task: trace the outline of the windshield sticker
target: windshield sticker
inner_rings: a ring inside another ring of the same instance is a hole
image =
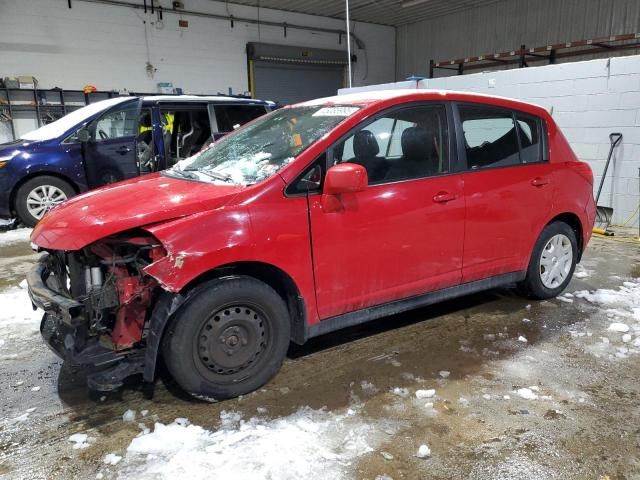
[[[325,107],[320,109],[311,115],[317,117],[325,116],[332,117],[338,116],[339,117],[345,117],[349,116],[355,112],[360,108],[356,107],[351,107],[338,106],[334,107]]]

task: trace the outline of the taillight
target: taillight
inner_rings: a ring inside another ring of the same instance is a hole
[[[571,165],[576,171],[578,173],[593,187],[594,179],[593,172],[589,164],[585,162],[579,161],[574,163],[571,163]]]

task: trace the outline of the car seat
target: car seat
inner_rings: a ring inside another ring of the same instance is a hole
[[[404,130],[401,137],[401,147],[403,154],[402,158],[395,162],[391,168],[386,178],[396,180],[425,177],[438,171],[438,166],[434,159],[434,146],[433,135],[426,128],[415,126],[417,127],[410,127]]]
[[[198,145],[199,147],[198,141],[200,138],[203,130],[199,122],[193,118],[193,115],[190,115],[191,121],[191,128],[189,132],[185,133],[182,137],[182,145],[180,149],[180,158],[186,158],[197,152],[199,150]]]
[[[379,145],[375,136],[370,130],[361,130],[356,132],[353,138],[353,146],[354,158],[353,163],[361,165],[366,168],[369,179],[369,182],[375,182],[384,179],[390,167],[386,159],[377,156],[380,150]]]

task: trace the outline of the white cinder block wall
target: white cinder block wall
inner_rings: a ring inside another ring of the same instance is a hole
[[[245,47],[249,41],[341,50],[346,50],[345,38],[339,45],[338,35],[289,29],[286,39],[282,28],[255,25],[236,21],[233,29],[228,21],[194,16],[181,17],[189,22],[189,28],[178,27],[179,16],[169,12],[171,0],[156,0],[165,10],[163,26],[158,24],[156,15],[133,9],[73,0],[71,10],[65,0],[0,0],[0,76],[21,74],[37,76],[41,88],[59,87],[69,89],[79,89],[91,83],[101,90],[126,88],[131,91],[156,92],[158,82],[170,82],[190,93],[226,93],[230,86],[235,94],[248,90],[247,65]],[[366,51],[355,49],[358,60],[354,67],[354,85],[365,85],[393,81],[395,65],[395,30],[391,27],[354,22],[353,31],[365,43]],[[344,22],[334,19],[260,8],[260,19],[341,30],[345,28]],[[186,10],[257,19],[257,9],[207,0],[184,0]],[[148,60],[157,70],[152,78],[148,76],[145,69]],[[143,1],[130,1],[139,5]]]
[[[613,132],[623,133],[623,143],[616,148],[599,203],[603,206],[612,206],[614,210],[614,223],[621,224],[635,212],[635,217],[627,225],[638,225],[639,184],[640,152],[640,56],[629,56],[531,68],[430,79],[420,82],[422,88],[432,88],[471,91],[515,98],[539,104],[552,110],[554,118],[564,133],[577,156],[591,164],[595,176],[594,195],[598,186],[610,146],[609,134]]]

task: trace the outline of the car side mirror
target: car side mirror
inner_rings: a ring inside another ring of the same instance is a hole
[[[327,213],[338,211],[342,209],[342,205],[339,198],[341,194],[358,192],[366,190],[368,183],[368,177],[366,169],[360,165],[352,163],[343,163],[334,166],[328,169],[325,178],[325,182],[323,190],[322,201],[323,210]]]
[[[368,177],[366,169],[361,165],[350,163],[343,163],[334,166],[328,169],[325,180],[325,184],[323,193],[329,195],[337,195],[345,193],[351,193],[363,191],[368,187]]]
[[[90,141],[91,137],[90,133],[89,133],[88,129],[84,128],[81,128],[77,133],[76,138],[77,136],[78,141],[82,143],[86,143]]]

